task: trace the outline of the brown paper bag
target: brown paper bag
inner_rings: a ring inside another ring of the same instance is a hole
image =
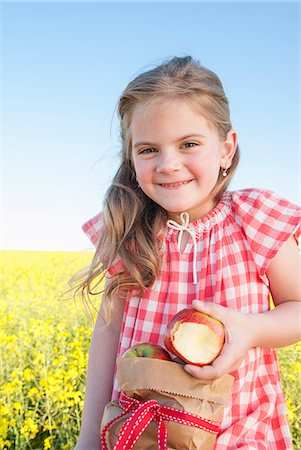
[[[124,358],[117,361],[118,390],[130,397],[143,402],[150,400],[155,400],[160,404],[191,413],[213,421],[220,422],[224,407],[229,397],[234,380],[233,376],[226,374],[215,380],[198,380],[187,373],[181,364],[173,362],[147,358]],[[216,435],[202,429],[170,421],[164,421],[168,434],[168,450],[211,450],[214,446]],[[158,425],[153,420],[133,446],[133,450],[153,450],[158,449]],[[130,417],[131,413],[129,413],[111,424],[106,434],[106,442],[109,450],[113,448],[118,439],[119,432],[124,422]],[[118,401],[112,401],[106,406],[101,425],[101,431],[106,424],[123,412]]]

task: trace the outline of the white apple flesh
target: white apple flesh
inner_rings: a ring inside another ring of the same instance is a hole
[[[193,309],[185,309],[178,312],[169,323],[166,328],[164,338],[164,342],[167,350],[188,363],[200,366],[206,365],[212,363],[215,358],[219,355],[224,343],[224,328],[222,323],[212,317]]]

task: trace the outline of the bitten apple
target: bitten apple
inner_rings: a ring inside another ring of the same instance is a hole
[[[138,344],[133,346],[127,350],[125,352],[122,357],[125,358],[132,358],[143,357],[159,359],[164,360],[172,361],[172,359],[168,352],[163,348],[159,345],[150,343],[140,343]]]
[[[186,362],[192,364],[199,366],[203,366],[212,363],[215,358],[219,355],[223,346],[225,338],[224,327],[222,323],[216,319],[206,314],[194,309],[183,309],[177,313],[167,325],[164,336],[164,341],[166,349]]]

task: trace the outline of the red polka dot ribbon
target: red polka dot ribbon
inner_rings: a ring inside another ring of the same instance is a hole
[[[158,450],[167,450],[167,430],[164,423],[164,419],[177,423],[195,427],[206,431],[213,434],[218,434],[220,423],[203,418],[194,414],[173,408],[161,405],[155,400],[150,400],[145,402],[141,402],[135,399],[129,397],[122,392],[119,401],[120,405],[124,410],[119,416],[111,420],[103,429],[101,433],[101,442],[103,450],[108,450],[106,439],[106,434],[110,426],[119,419],[132,411],[131,416],[126,420],[122,426],[116,443],[112,450],[122,450],[124,449],[131,450],[134,446],[136,442],[151,422],[154,421],[158,423]]]

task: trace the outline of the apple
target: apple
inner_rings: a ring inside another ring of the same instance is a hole
[[[225,337],[224,326],[220,321],[206,314],[194,309],[183,309],[176,314],[168,324],[165,330],[164,337],[164,343],[167,350],[188,363],[200,366],[209,365],[219,355],[224,343]]]
[[[149,343],[140,343],[138,344],[133,346],[127,350],[125,352],[122,357],[125,358],[133,358],[142,357],[159,359],[164,360],[172,361],[172,359],[168,352],[162,347],[160,345]]]

